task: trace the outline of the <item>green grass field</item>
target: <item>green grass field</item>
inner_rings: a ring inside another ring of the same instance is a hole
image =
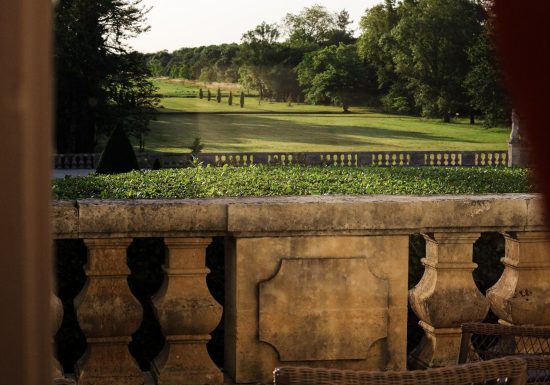
[[[150,123],[151,131],[146,140],[146,151],[163,152],[189,152],[188,147],[196,137],[200,137],[205,146],[203,152],[327,151],[432,150],[506,150],[509,128],[486,129],[480,124],[471,127],[466,120],[457,120],[447,124],[437,120],[431,120],[414,117],[389,115],[374,112],[364,107],[351,107],[352,114],[341,114],[341,108],[334,106],[316,106],[293,103],[291,107],[287,103],[259,102],[257,98],[247,96],[244,109],[239,108],[237,96],[233,106],[229,106],[225,97],[220,104],[213,99],[209,103],[206,99],[169,97],[161,100],[162,108],[157,120]],[[156,79],[155,83],[165,95],[197,90],[196,82],[178,82]],[[229,84],[223,90],[238,86]]]

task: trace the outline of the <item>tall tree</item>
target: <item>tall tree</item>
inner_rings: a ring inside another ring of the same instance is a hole
[[[306,101],[315,104],[326,104],[330,103],[342,106],[344,112],[348,112],[351,100],[354,96],[363,91],[362,86],[367,78],[363,64],[358,56],[356,47],[353,45],[347,45],[341,44],[338,46],[331,46],[306,54],[303,61],[297,66],[297,71],[299,83],[305,90]]]
[[[119,107],[120,90],[130,87],[138,87],[134,92],[143,96],[133,98],[137,105],[143,100],[151,101],[147,95],[152,89],[142,76],[135,82],[129,81],[131,74],[137,74],[136,66],[145,66],[145,60],[136,61],[128,56],[131,51],[126,43],[127,39],[147,30],[144,19],[147,11],[141,4],[141,0],[60,0],[55,12],[55,22],[56,110],[56,152],[93,152],[99,135],[109,133],[118,123],[116,109],[127,110],[131,102]],[[123,78],[123,83],[116,85],[118,80]],[[148,95],[154,100],[154,95]]]
[[[475,43],[467,52],[470,65],[470,71],[466,77],[464,85],[469,96],[472,109],[482,114],[484,118],[484,125],[490,127],[502,124],[509,124],[511,115],[511,104],[504,89],[503,80],[503,75],[498,65],[496,57],[494,21],[494,16],[492,13],[492,1],[483,0],[482,4],[485,8],[486,14],[485,20],[483,24],[484,32],[478,38]]]
[[[414,102],[411,92],[407,88],[407,80],[396,71],[396,63],[394,59],[394,52],[396,48],[396,42],[392,32],[398,22],[400,17],[394,0],[386,0],[384,4],[377,5],[367,10],[360,22],[362,32],[358,41],[358,50],[360,57],[371,65],[376,75],[378,96],[384,109],[389,112],[406,113],[412,113]]]
[[[422,111],[424,115],[432,117],[439,116],[448,122],[453,112],[469,112],[469,102],[463,85],[470,68],[467,52],[482,32],[483,11],[481,6],[469,0],[408,0],[401,4],[401,18],[391,33],[397,43],[393,55],[397,73],[406,79],[408,88],[413,92],[416,104]]]
[[[243,35],[240,56],[241,66],[239,70],[239,82],[247,89],[255,89],[259,91],[260,99],[267,97],[284,100],[291,94],[295,95],[299,92],[294,68],[302,58],[303,54],[300,49],[291,47],[287,44],[278,42],[281,34],[277,26],[273,24],[268,24],[264,22]]]
[[[349,43],[353,41],[353,32],[347,29],[351,23],[349,19],[349,13],[344,10],[336,14],[332,14],[323,6],[317,4],[310,7],[304,8],[300,13],[296,14],[288,13],[283,21],[288,37],[288,41],[292,46],[305,48],[310,50],[320,46],[324,46],[341,43]]]

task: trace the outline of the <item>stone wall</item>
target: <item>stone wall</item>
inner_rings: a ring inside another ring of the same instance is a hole
[[[301,365],[361,369],[406,369],[407,301],[420,319],[426,336],[409,359],[411,365],[424,367],[449,365],[457,359],[461,322],[483,320],[490,307],[504,322],[550,325],[550,315],[545,311],[550,303],[550,245],[545,231],[540,197],[526,194],[420,197],[401,196],[339,197],[300,197],[158,201],[103,201],[93,200],[53,202],[53,232],[57,239],[83,238],[89,250],[88,283],[75,303],[78,319],[87,338],[89,351],[100,353],[85,355],[77,372],[81,383],[138,383],[140,376],[126,346],[142,315],[126,285],[125,250],[133,237],[164,237],[167,253],[165,283],[152,301],[167,344],[151,366],[158,384],[189,384],[222,383],[221,371],[211,362],[205,347],[211,332],[220,321],[222,307],[211,296],[206,286],[205,250],[213,236],[225,236],[225,372],[238,383],[270,383],[273,369],[281,365]],[[473,283],[472,247],[482,231],[506,233],[506,271],[486,298]],[[408,293],[408,237],[415,233],[423,233],[427,243],[424,278]],[[106,370],[105,359],[114,360],[126,371],[114,373]],[[113,304],[128,310],[122,314],[109,307]],[[519,293],[528,293],[529,301],[517,299]]]

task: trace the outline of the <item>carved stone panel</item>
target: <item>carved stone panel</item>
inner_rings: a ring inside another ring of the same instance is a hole
[[[226,274],[226,293],[224,311],[225,344],[224,369],[236,383],[270,383],[274,367],[286,365],[335,368],[353,370],[406,370],[407,284],[408,236],[392,235],[388,236],[322,236],[231,238],[226,242],[225,264]]]
[[[376,277],[371,271],[366,258],[288,258],[282,260],[277,274],[269,280],[261,283],[259,291],[259,340],[269,343],[278,351],[281,361],[338,360],[366,359],[370,347],[378,340],[387,336],[388,300],[388,280]]]

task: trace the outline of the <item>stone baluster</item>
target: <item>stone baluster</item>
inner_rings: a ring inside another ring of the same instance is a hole
[[[550,232],[518,232],[504,234],[506,245],[505,257],[502,259],[505,269],[499,281],[486,292],[492,311],[500,318],[501,322],[518,325],[550,326]]]
[[[164,267],[166,274],[164,284],[153,299],[153,305],[162,330],[166,338],[166,343],[162,351],[153,362],[152,371],[158,385],[174,385],[223,384],[223,376],[220,370],[212,361],[208,354],[206,345],[210,338],[210,334],[220,322],[222,314],[222,308],[211,295],[206,284],[206,276],[209,272],[205,265],[205,250],[211,242],[211,238],[167,238],[165,242],[167,249],[166,263]]]
[[[88,248],[88,262],[85,269],[88,279],[83,289],[75,299],[75,308],[79,324],[86,337],[87,343],[87,351],[77,364],[75,370],[79,385],[143,385],[144,378],[137,363],[129,353],[128,345],[131,340],[131,335],[139,328],[142,318],[142,310],[141,306],[128,287],[127,278],[130,272],[126,262],[127,258],[126,251],[133,239],[127,238],[119,239],[86,239],[85,243]]]
[[[476,286],[471,273],[478,266],[472,262],[473,252],[473,244],[479,237],[480,233],[436,233],[424,236],[426,240],[426,257],[421,261],[425,267],[424,275],[418,285],[409,291],[409,300],[412,308],[420,320],[420,325],[424,330],[425,334],[419,346],[411,353],[410,362],[412,366],[421,368],[445,366],[456,363],[459,350],[461,330],[460,325],[465,322],[482,321],[488,312],[489,306],[486,299]]]
[[[60,327],[63,319],[63,306],[61,301],[56,295],[52,293],[50,299],[50,311],[52,331],[52,337],[56,334]],[[60,364],[54,355],[52,358],[52,374],[53,384],[58,385],[67,385],[74,384],[74,381],[65,378],[63,370]],[[53,350],[55,351],[55,347]]]

